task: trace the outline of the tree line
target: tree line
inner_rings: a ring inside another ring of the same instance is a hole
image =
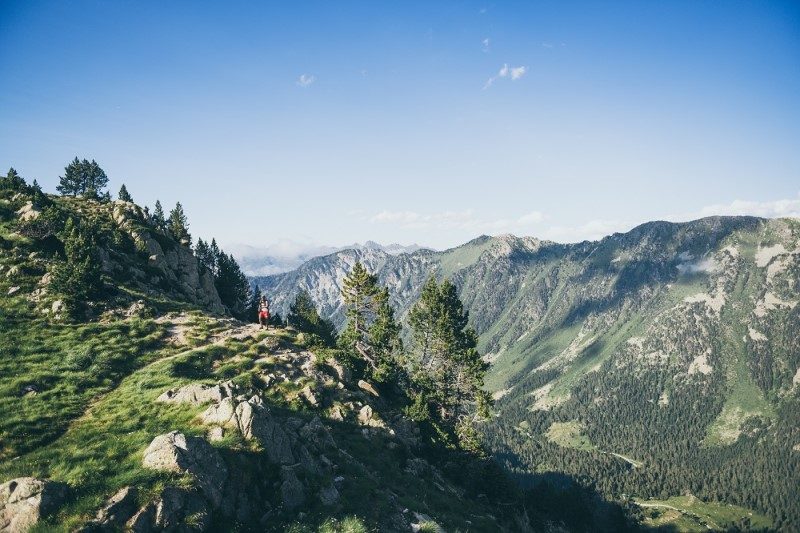
[[[447,279],[439,283],[434,276],[428,279],[417,302],[409,314],[410,342],[406,346],[402,339],[402,327],[391,304],[388,288],[379,284],[377,276],[357,262],[342,282],[342,297],[346,310],[346,323],[338,337],[332,324],[320,316],[307,292],[299,291],[287,317],[287,323],[307,335],[311,342],[334,349],[336,358],[350,367],[356,375],[373,383],[386,392],[404,400],[406,415],[432,429],[432,436],[471,451],[481,450],[475,429],[475,421],[486,419],[492,401],[482,385],[488,365],[481,358],[477,350],[477,334],[468,324],[469,316],[457,294],[457,287]]]

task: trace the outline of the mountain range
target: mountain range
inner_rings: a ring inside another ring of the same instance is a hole
[[[340,293],[341,281],[356,261],[364,263],[388,287],[399,317],[404,318],[416,300],[423,282],[431,275],[454,280],[480,338],[480,348],[491,365],[487,385],[496,399],[495,418],[483,428],[485,441],[498,459],[524,483],[535,484],[547,477],[570,475],[600,490],[607,498],[626,499],[650,512],[678,505],[676,499],[690,495],[695,500],[739,505],[768,514],[777,528],[800,528],[800,502],[796,494],[800,478],[800,220],[788,218],[712,217],[684,223],[651,222],[595,242],[560,244],[527,237],[480,237],[454,249],[438,252],[424,250],[394,257],[380,250],[345,250],[310,260],[293,272],[253,279],[283,313],[300,289],[309,292],[323,314],[340,327],[344,319]]]
[[[310,245],[286,240],[267,246],[259,247],[242,244],[236,244],[228,247],[236,258],[244,272],[251,276],[263,276],[276,274],[294,270],[310,259],[348,249],[363,250],[379,250],[391,255],[414,252],[425,248],[416,244],[408,245],[402,245],[395,243],[387,245],[382,245],[373,241],[367,241],[362,244],[358,243],[342,246]]]

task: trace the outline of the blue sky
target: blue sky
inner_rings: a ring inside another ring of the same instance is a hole
[[[249,2],[4,1],[0,8],[0,162],[53,191],[65,164],[75,156],[95,158],[109,173],[113,193],[123,181],[140,204],[183,202],[195,236],[260,246],[281,242],[337,245],[366,239],[447,247],[482,234],[516,233],[567,241],[598,237],[651,219],[681,220],[709,214],[749,213],[767,216],[800,214],[800,4],[796,2]]]

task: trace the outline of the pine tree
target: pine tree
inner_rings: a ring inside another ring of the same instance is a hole
[[[402,364],[403,345],[400,337],[401,326],[395,319],[394,310],[391,306],[388,289],[384,287],[377,292],[374,300],[375,312],[374,320],[369,329],[369,342],[375,355],[376,367],[372,377],[379,382],[386,382],[398,380]]]
[[[121,201],[128,202],[133,202],[133,200],[126,187],[125,184],[122,184],[119,191],[118,195],[118,199]]]
[[[258,323],[258,315],[262,293],[260,289],[257,285],[250,286],[250,290],[245,313],[247,322],[253,322]],[[199,241],[198,242],[198,249],[199,247]]]
[[[486,416],[491,402],[489,396],[483,389],[483,380],[488,366],[481,358],[477,350],[477,333],[468,326],[469,317],[458,297],[456,287],[448,279],[439,284],[432,276],[423,287],[420,298],[409,314],[409,323],[412,329],[412,353],[415,363],[413,374],[417,383],[422,385],[420,393],[433,403],[443,421],[452,423],[462,437],[471,436],[473,420]]]
[[[87,302],[99,295],[102,291],[101,270],[100,263],[96,254],[96,233],[94,229],[88,226],[78,226],[71,217],[66,223],[62,232],[64,246],[65,260],[55,265],[52,274],[51,290],[63,297],[65,305],[71,314],[75,315],[85,308]]]
[[[210,263],[212,273],[216,274],[218,270],[219,259],[221,254],[221,251],[218,246],[214,238],[213,237],[211,243],[209,247],[209,259],[210,257],[209,265]]]
[[[334,346],[336,336],[334,326],[330,321],[324,319],[320,316],[316,307],[310,295],[305,291],[300,291],[291,305],[287,317],[287,323],[299,331],[313,336],[319,339],[320,343],[326,346]],[[316,339],[312,338],[312,345]]]
[[[161,204],[159,200],[156,200],[154,210],[151,218],[152,222],[156,229],[163,231],[165,231],[166,227],[166,222],[164,212]]]
[[[16,170],[12,167],[9,170],[5,178],[0,179],[0,189],[16,190],[20,190],[25,188],[26,184],[25,180],[18,174]]]
[[[211,255],[211,251],[208,244],[201,238],[199,238],[196,245],[194,253],[200,266],[210,272],[214,272],[213,258]]]
[[[368,374],[374,379],[381,381],[389,379],[393,373],[392,369],[397,367],[397,357],[401,346],[399,338],[399,327],[396,323],[387,290],[379,286],[377,276],[368,272],[361,263],[357,261],[350,274],[343,280],[342,295],[347,311],[347,323],[339,338],[339,346],[356,354],[368,364]]]
[[[76,157],[65,169],[64,176],[60,176],[60,182],[56,189],[63,195],[70,195],[75,196],[82,195],[91,198],[105,198],[106,196],[103,190],[107,186],[108,178],[106,174],[95,160],[89,161],[85,159],[80,160]]]
[[[167,221],[167,225],[169,232],[175,240],[184,245],[189,246],[191,245],[191,236],[188,231],[188,225],[187,218],[183,210],[181,203],[177,201],[176,205],[170,213],[169,219]]]
[[[249,282],[236,261],[232,256],[220,251],[216,261],[215,286],[222,302],[226,305],[233,315],[238,318],[247,319],[246,315],[250,288]]]

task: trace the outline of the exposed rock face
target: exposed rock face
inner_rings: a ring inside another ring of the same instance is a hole
[[[149,533],[159,531],[208,531],[211,524],[211,517],[207,502],[201,495],[182,489],[167,486],[162,492],[158,499],[139,510],[130,520],[127,525],[130,530],[136,533]]]
[[[42,519],[55,512],[63,501],[66,495],[66,486],[60,483],[28,477],[15,479],[0,485],[0,532],[17,533],[26,532]]]
[[[210,406],[202,416],[204,423],[222,426],[231,426],[237,428],[246,439],[257,439],[263,446],[271,462],[278,464],[293,464],[295,460],[289,437],[280,425],[271,415],[259,397],[255,396],[249,400],[242,402],[235,406],[232,398],[226,398],[218,404]]]
[[[155,437],[145,452],[142,465],[150,469],[192,474],[197,481],[198,486],[214,505],[218,506],[221,502],[222,492],[221,488],[225,483],[228,473],[227,468],[216,450],[206,441],[202,438],[187,436],[176,431]]]
[[[211,402],[220,402],[226,398],[232,397],[236,395],[236,387],[232,382],[228,381],[214,385],[198,384],[194,383],[175,389],[171,389],[165,392],[156,399],[160,402],[177,403],[188,403],[194,405],[199,405]]]
[[[304,488],[302,484],[299,480],[293,468],[284,466],[281,471],[283,481],[280,488],[283,505],[288,509],[296,509],[304,503],[306,498]]]
[[[215,313],[224,313],[224,307],[215,288],[212,275],[201,267],[189,247],[176,243],[166,236],[161,241],[173,245],[169,247],[162,247],[150,228],[144,225],[144,213],[137,205],[128,202],[114,201],[113,205],[112,218],[119,228],[130,236],[138,250],[147,255],[151,266],[161,271],[161,277],[168,282],[170,286],[178,288],[183,296]]]
[[[20,208],[17,212],[18,217],[22,221],[26,221],[33,220],[39,217],[41,212],[35,208],[32,201],[28,201],[27,203]]]

